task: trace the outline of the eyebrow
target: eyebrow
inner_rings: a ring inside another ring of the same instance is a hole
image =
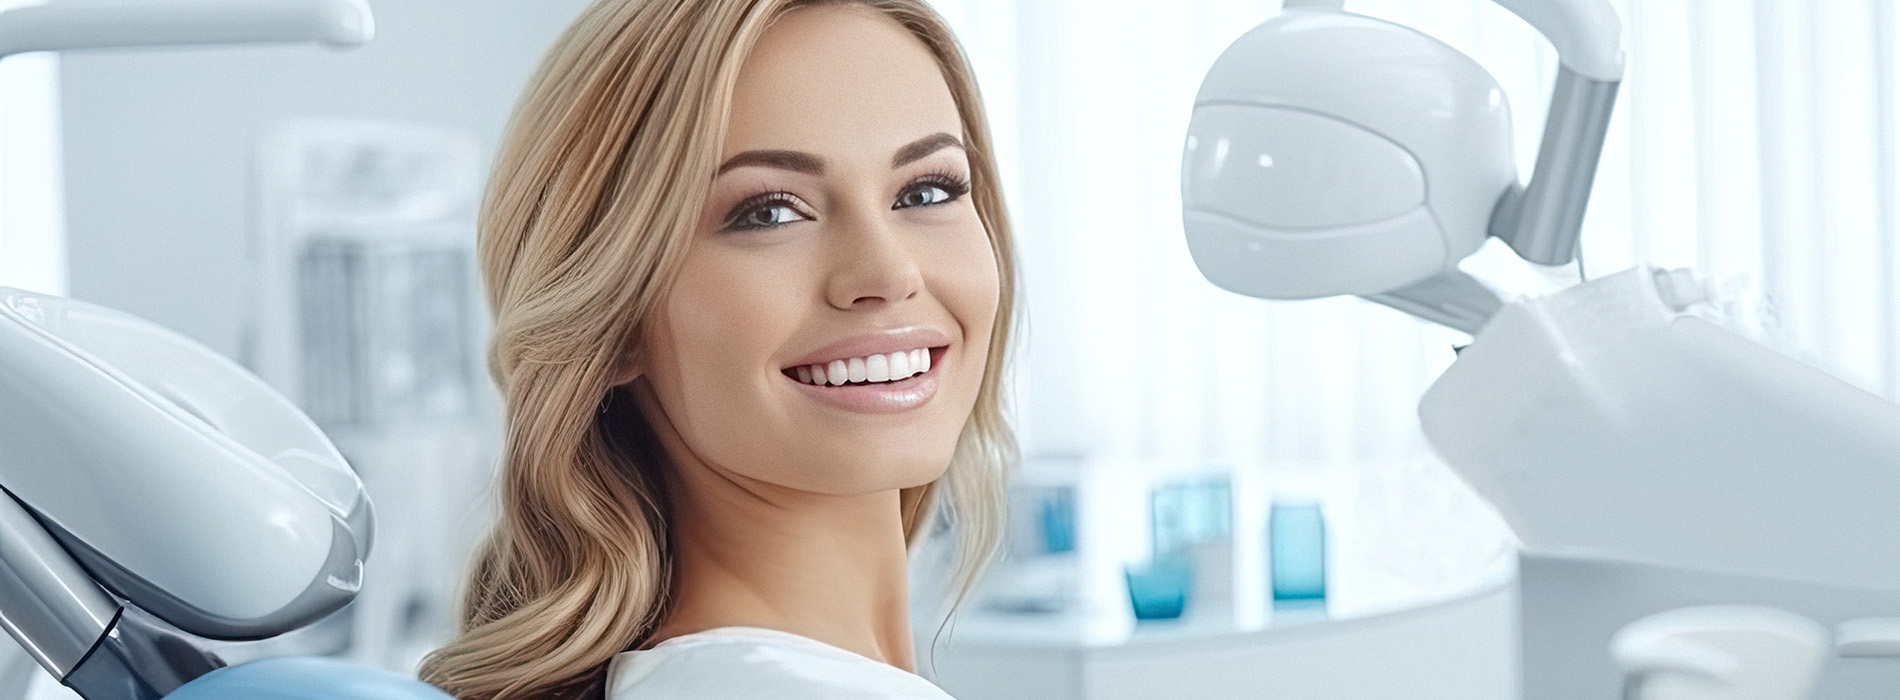
[[[778,150],[753,150],[743,152],[734,156],[721,165],[717,174],[722,174],[734,168],[746,166],[762,166],[810,174],[821,174],[824,169],[823,160],[811,154],[796,151]]]
[[[740,153],[725,161],[719,168],[716,175],[722,174],[734,168],[746,166],[760,166],[816,175],[824,172],[824,159],[809,153],[786,150],[752,150]],[[892,168],[901,167],[921,159],[942,149],[952,147],[963,149],[963,145],[957,137],[945,132],[938,132],[919,139],[898,149],[892,160]]]
[[[950,147],[965,148],[958,138],[948,133],[939,132],[922,138],[899,149],[894,156],[892,162],[892,168],[901,167],[921,159],[939,150]]]

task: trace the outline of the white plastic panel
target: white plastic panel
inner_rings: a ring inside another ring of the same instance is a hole
[[[1189,210],[1183,215],[1190,253],[1204,276],[1223,289],[1250,296],[1273,299],[1304,299],[1346,294],[1370,294],[1410,284],[1437,274],[1446,263],[1445,251],[1433,221],[1421,207],[1396,217],[1368,224],[1320,229],[1272,229],[1253,225],[1213,213]]]
[[[260,381],[247,371],[217,355],[195,348],[181,348],[176,333],[134,317],[98,307],[72,307],[62,311],[57,335],[164,399],[160,408],[187,407],[186,412],[209,423],[214,433],[230,439],[235,447],[255,454],[290,472],[296,482],[341,515],[355,509],[362,494],[360,481],[317,426],[299,411],[283,411],[290,404],[273,391],[259,392]],[[201,361],[180,361],[176,354],[152,351],[161,347],[194,354]]]
[[[1649,615],[1623,626],[1611,640],[1612,654],[1637,692],[1627,695],[1634,700],[1809,700],[1828,652],[1828,630],[1811,618],[1782,609],[1757,605],[1710,605],[1678,608]]]
[[[1900,523],[1900,406],[1744,338],[1710,319],[1665,305],[1650,271],[1640,267],[1541,298],[1505,306],[1426,394],[1419,408],[1426,434],[1441,456],[1499,510],[1530,552],[1660,564],[1712,571],[1882,589],[1900,589],[1900,563],[1894,544]]]
[[[1379,135],[1330,117],[1282,108],[1241,105],[1211,104],[1196,107],[1190,123],[1183,164],[1183,205],[1190,209],[1214,212],[1266,227],[1297,228],[1365,224],[1394,217],[1424,203],[1425,183],[1417,161],[1396,144]]]
[[[0,481],[26,503],[95,550],[169,594],[208,613],[238,620],[262,618],[285,607],[312,586],[332,549],[333,517],[348,514],[327,500],[345,501],[347,507],[368,508],[346,464],[295,408],[237,365],[178,335],[128,315],[59,298],[0,289],[0,445]],[[98,350],[156,378],[175,397],[193,404],[189,411],[88,350]],[[318,475],[308,484],[234,438],[239,435],[280,456],[303,473]],[[197,413],[242,427],[230,435],[201,420]]]
[[[1845,657],[1875,657],[1900,658],[1900,617],[1871,617],[1844,621],[1837,626],[1835,638],[1836,654]]]

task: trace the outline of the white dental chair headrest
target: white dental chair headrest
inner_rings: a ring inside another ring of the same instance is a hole
[[[291,403],[239,365],[172,331],[122,312],[68,299],[0,287],[0,446],[0,487],[20,501],[98,582],[121,597],[190,633],[217,639],[261,639],[306,625],[350,602],[358,588],[373,529],[370,504],[359,479],[318,428]]]

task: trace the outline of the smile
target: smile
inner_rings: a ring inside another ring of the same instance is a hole
[[[912,410],[927,405],[937,392],[941,364],[948,350],[948,345],[840,359],[786,368],[781,371],[803,394],[821,404],[854,413],[875,414],[895,413]]]
[[[946,346],[939,348],[916,348],[910,350],[839,359],[828,362],[796,366],[782,370],[785,375],[803,384],[818,386],[843,386],[897,382],[928,372],[932,365],[934,351],[948,350]]]

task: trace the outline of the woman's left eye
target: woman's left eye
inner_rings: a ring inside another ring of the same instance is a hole
[[[724,228],[733,231],[754,231],[776,228],[783,225],[811,218],[800,211],[795,205],[790,194],[783,192],[769,192],[749,198],[738,205],[727,215]]]
[[[937,185],[926,185],[906,191],[900,198],[897,204],[897,208],[921,206],[940,203],[948,200],[952,197],[947,191]]]
[[[801,218],[791,206],[784,204],[771,204],[750,210],[738,222],[742,228],[767,228],[791,222]]]
[[[924,181],[915,184],[901,193],[892,209],[898,209],[941,204],[953,200],[967,192],[969,188],[959,181]]]

